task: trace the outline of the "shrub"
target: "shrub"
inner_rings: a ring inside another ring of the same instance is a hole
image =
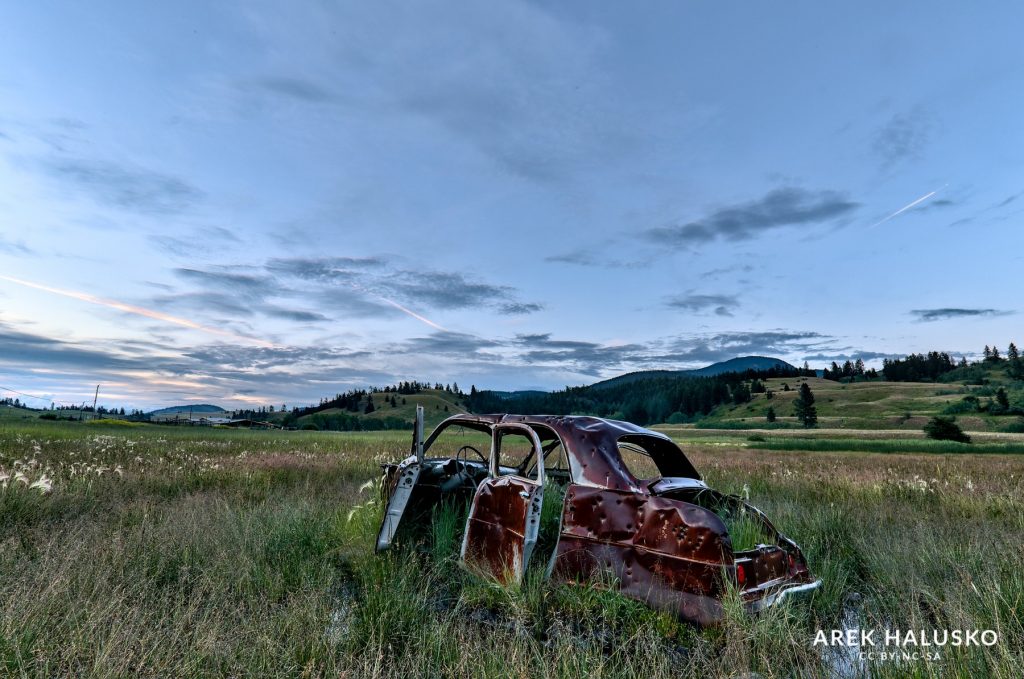
[[[971,439],[956,423],[954,418],[948,417],[935,416],[923,428],[924,432],[930,439],[955,441],[965,443],[970,443]]]
[[[977,397],[973,395],[967,395],[961,401],[951,403],[942,410],[946,414],[957,414],[978,412],[980,403]]]

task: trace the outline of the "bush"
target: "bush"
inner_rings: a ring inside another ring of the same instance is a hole
[[[952,402],[943,409],[944,414],[957,414],[978,412],[980,409],[980,404],[978,398],[973,395],[969,395],[957,402]]]
[[[1001,431],[1009,433],[1024,433],[1024,417],[1020,417],[1016,421],[1004,426]]]
[[[955,419],[951,417],[947,417],[935,416],[923,428],[924,432],[930,439],[954,441],[965,443],[971,443],[970,437],[955,423]]]

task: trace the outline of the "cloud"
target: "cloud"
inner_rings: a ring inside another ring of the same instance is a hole
[[[392,315],[394,300],[414,308],[426,308],[442,310],[455,310],[489,308],[504,315],[521,315],[539,311],[543,305],[518,300],[516,288],[473,279],[464,273],[405,268],[384,257],[331,257],[327,258],[276,258],[268,261],[264,267],[270,272],[327,287],[332,291],[347,288],[350,293],[368,301],[373,309],[382,310],[390,305],[388,315]]]
[[[272,317],[301,322],[321,322],[330,320],[328,317],[320,313],[296,309],[283,308],[278,306],[268,305],[261,309],[262,313]]]
[[[32,256],[37,254],[33,249],[28,246],[21,240],[9,240],[0,235],[0,252],[6,252],[14,255],[25,256]]]
[[[478,356],[484,349],[494,349],[502,346],[500,342],[464,333],[445,331],[438,331],[424,337],[415,337],[403,343],[400,349],[402,353],[457,356],[463,357],[472,356]]]
[[[960,318],[981,317],[990,317],[1008,315],[1012,311],[1004,311],[988,308],[936,308],[932,309],[923,309],[911,310],[911,314],[916,317],[918,322],[930,322]]]
[[[872,151],[880,158],[883,168],[888,168],[904,160],[920,158],[928,143],[933,125],[930,118],[922,109],[918,108],[907,114],[896,114],[875,132],[872,144]]]
[[[733,265],[712,269],[704,272],[700,275],[702,279],[715,278],[719,277],[725,274],[734,273],[749,273],[755,271],[755,266],[748,264],[742,265]]]
[[[176,177],[143,168],[116,164],[99,160],[59,157],[45,161],[45,167],[51,175],[78,188],[100,202],[140,213],[163,215],[182,213],[204,198],[204,193],[193,185]]]
[[[200,286],[203,290],[161,295],[154,298],[156,302],[165,306],[185,308],[195,311],[214,312],[236,317],[248,317],[257,313],[271,317],[300,322],[320,322],[330,320],[328,316],[318,312],[310,311],[267,301],[271,299],[289,295],[292,291],[282,288],[272,276],[250,273],[239,273],[233,270],[203,270],[191,268],[176,268],[172,272],[182,280]]]
[[[285,76],[266,76],[255,81],[255,85],[271,93],[304,102],[317,104],[330,102],[334,100],[334,95],[318,85],[307,79]]]
[[[404,299],[440,309],[461,309],[492,305],[494,302],[509,299],[514,289],[510,287],[469,280],[461,273],[429,271],[404,271],[399,274],[399,280],[390,282],[390,289],[399,293]]]
[[[103,351],[82,347],[73,343],[19,331],[4,323],[0,323],[0,344],[5,348],[0,354],[0,365],[9,366],[26,365],[34,367],[43,366],[50,368],[73,369],[77,371],[91,371],[99,369],[114,370],[133,367],[133,360]]]
[[[1018,192],[1007,197],[994,206],[996,208],[1001,208],[1007,206],[1013,202],[1019,197],[1024,194],[1024,192]]]
[[[824,222],[848,214],[859,207],[858,203],[848,200],[843,194],[833,191],[810,191],[792,187],[772,190],[757,200],[718,209],[699,219],[683,224],[649,229],[643,234],[647,239],[660,245],[679,249],[720,239],[732,241],[739,241],[752,239],[769,230],[789,226],[809,225]]]
[[[517,334],[512,345],[525,350],[520,356],[530,365],[545,364],[596,377],[629,363],[643,360],[650,350],[648,346],[640,344],[619,344],[611,345],[579,340],[559,340],[551,339],[551,333]]]
[[[509,302],[499,306],[498,311],[505,315],[521,315],[533,313],[543,309],[543,305],[536,303]]]
[[[633,269],[642,267],[650,261],[645,258],[633,260],[627,260],[612,258],[590,251],[581,249],[564,253],[545,256],[543,261],[558,264],[568,264],[587,267],[598,267],[612,269]],[[607,249],[612,250],[618,249],[609,244]]]
[[[154,296],[152,300],[158,308],[169,308],[184,311],[222,314],[235,317],[248,317],[254,314],[254,306],[241,300],[236,296],[215,291],[207,291],[205,292],[187,292]]]
[[[576,250],[567,253],[545,256],[543,261],[555,263],[564,263],[582,266],[599,266],[600,262],[595,257],[592,253],[580,250]]]
[[[805,353],[809,351],[827,351],[835,338],[816,332],[802,331],[772,330],[749,332],[727,332],[678,338],[670,343],[665,352],[650,358],[665,362],[671,362],[691,364],[715,362],[745,355],[785,356]]]
[[[868,361],[902,356],[902,354],[870,351],[856,351],[849,353],[819,353],[811,354],[801,357],[805,361],[821,361],[830,362],[834,361],[840,363],[844,362],[848,360],[853,361],[860,359],[864,361]]]
[[[242,295],[249,299],[262,299],[269,294],[274,283],[273,279],[268,276],[204,270],[189,268],[175,268],[173,273],[184,280],[206,286],[212,286],[230,291],[236,294]]]
[[[723,316],[733,316],[732,311],[740,305],[736,295],[708,294],[685,294],[667,298],[664,305],[670,308],[699,313],[708,310],[713,310],[716,315]]]
[[[327,257],[323,258],[272,258],[265,263],[266,270],[307,280],[316,280],[327,281],[339,279],[348,280],[360,272],[370,269],[378,269],[384,266],[387,260],[380,257]]]
[[[19,384],[40,386],[60,395],[58,401],[76,400],[90,394],[98,381],[102,383],[101,397],[113,390],[127,395],[127,406],[167,404],[187,399],[250,401],[253,394],[269,401],[307,402],[322,395],[353,387],[390,383],[396,379],[395,373],[373,367],[372,352],[323,345],[261,347],[219,343],[195,347],[174,347],[128,341],[91,341],[87,344],[26,333],[0,321],[0,372],[20,378]],[[49,368],[45,373],[34,372],[40,365]]]

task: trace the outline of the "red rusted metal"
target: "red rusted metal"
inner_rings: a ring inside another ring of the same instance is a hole
[[[530,502],[538,489],[537,485],[511,475],[482,482],[473,502],[466,528],[464,562],[479,564],[484,569],[506,585],[519,579],[525,567],[524,560],[527,523],[529,519]]]
[[[544,444],[562,443],[570,469],[559,533],[549,568],[550,577],[568,582],[605,582],[617,587],[623,594],[678,613],[683,618],[705,625],[722,619],[722,598],[728,586],[736,587],[747,606],[755,610],[771,604],[791,589],[805,590],[816,586],[799,546],[778,531],[760,511],[734,496],[725,496],[707,487],[679,447],[663,434],[623,422],[578,416],[458,415],[445,421],[424,443],[424,455],[445,426],[462,426],[485,432],[514,427],[535,432],[536,461]],[[481,468],[464,535],[463,560],[506,582],[517,581],[528,566],[543,494],[543,469],[538,480],[525,478],[525,470],[499,470],[493,446],[487,479]],[[774,543],[735,553],[725,522],[716,510],[741,513],[758,522]],[[618,452],[621,442],[641,446],[662,472],[661,478],[644,481],[634,476]],[[432,489],[452,486],[443,473],[453,462],[426,457],[423,461]],[[737,580],[737,566],[742,566],[743,580]]]

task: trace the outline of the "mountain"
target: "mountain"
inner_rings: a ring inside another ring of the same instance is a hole
[[[780,359],[761,356],[746,356],[734,358],[709,365],[702,368],[685,370],[648,370],[629,373],[595,383],[591,386],[595,388],[603,388],[622,385],[643,379],[665,377],[706,377],[715,376],[727,373],[741,373],[749,370],[766,371],[772,368],[781,368],[787,370],[795,370],[794,366]]]
[[[223,408],[219,406],[210,404],[196,404],[194,405],[178,405],[151,411],[148,415],[152,416],[182,414],[186,414],[191,411],[193,414],[206,413],[213,413],[226,412]]]
[[[780,367],[787,370],[796,370],[794,366],[780,359],[761,356],[743,356],[712,364],[703,368],[686,371],[695,376],[712,376],[730,372],[744,372],[748,370],[767,371],[774,367]]]
[[[541,390],[520,390],[518,391],[492,391],[492,393],[500,398],[508,399],[526,395],[543,395],[549,392]]]

